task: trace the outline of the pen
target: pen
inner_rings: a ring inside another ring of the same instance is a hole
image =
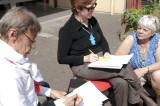
[[[76,92],[76,98],[74,100],[74,106],[76,106],[76,102],[77,94]]]
[[[94,54],[90,49],[88,50],[93,54]]]

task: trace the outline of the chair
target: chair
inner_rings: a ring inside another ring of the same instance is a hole
[[[113,90],[110,83],[106,80],[90,80],[79,78],[76,76],[74,74],[72,79],[70,79],[70,82],[68,88],[67,93],[71,92],[71,88],[73,88],[72,91],[75,87],[76,88],[83,84],[87,81],[91,81],[97,88],[97,89],[103,93],[103,94],[109,98],[107,101],[104,101],[104,103],[107,102],[110,98],[111,97],[113,96]],[[70,66],[70,68],[72,72],[72,68]]]

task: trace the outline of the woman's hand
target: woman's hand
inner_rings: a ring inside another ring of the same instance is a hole
[[[54,99],[56,100],[57,99],[64,99],[64,102],[62,102],[66,105],[64,106],[74,106],[75,103],[75,106],[79,106],[79,105],[82,101],[83,100],[82,97],[77,94],[74,95],[70,97],[65,96],[66,94],[66,92],[55,90],[51,90],[50,94],[51,92],[50,96]]]
[[[66,92],[55,90],[51,90],[50,93],[50,97],[52,97],[54,99],[65,98],[64,94],[65,96],[66,94]]]
[[[94,62],[98,60],[99,60],[99,58],[97,54],[91,54],[84,56],[84,62]]]
[[[82,99],[82,97],[77,94],[74,95],[70,97],[63,98],[66,100],[64,101],[65,106],[74,106],[74,104],[75,104],[75,106],[79,106],[80,103],[82,102],[83,99]],[[74,103],[75,102],[75,103]]]
[[[103,57],[109,57],[110,55],[110,53],[106,52]]]
[[[149,70],[145,67],[143,68],[139,68],[134,70],[134,71],[138,77],[139,79],[145,75],[148,71]]]

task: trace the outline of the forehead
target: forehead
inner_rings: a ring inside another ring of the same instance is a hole
[[[150,28],[140,25],[139,24],[138,28],[147,29],[148,29]]]
[[[152,32],[153,31],[149,28],[142,26],[138,26],[137,30],[141,30],[140,29],[144,30],[148,32]]]
[[[96,0],[94,0],[89,4],[87,5],[92,5],[96,3]]]
[[[90,3],[95,3],[97,1],[95,0],[94,0]]]
[[[97,0],[93,0],[90,4],[84,5],[87,7],[89,7],[95,5],[96,1]]]

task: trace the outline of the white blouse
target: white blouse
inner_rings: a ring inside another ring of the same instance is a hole
[[[28,58],[24,58],[23,55],[22,55],[18,53],[11,47],[7,44],[1,40],[0,41],[0,106],[37,106],[38,102],[38,98],[34,88],[34,80],[38,82],[43,81],[43,79],[38,69],[37,70],[37,65],[29,62]],[[50,96],[50,90],[52,89],[48,88],[42,87],[42,91],[44,91],[39,95]]]

